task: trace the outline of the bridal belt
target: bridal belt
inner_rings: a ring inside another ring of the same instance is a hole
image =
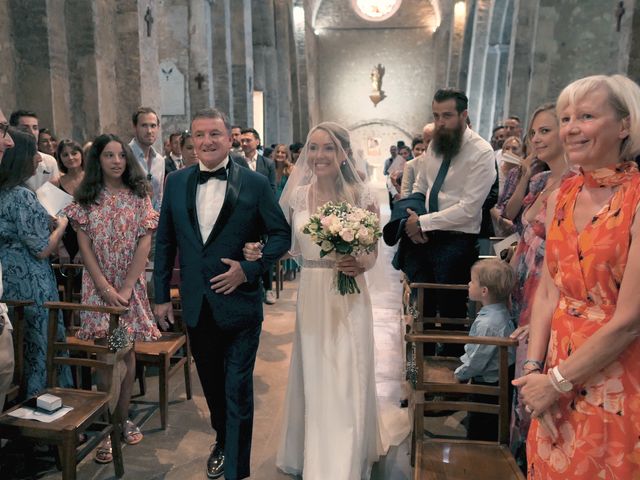
[[[318,268],[333,269],[335,266],[335,260],[313,260],[303,259],[302,267],[307,268]]]

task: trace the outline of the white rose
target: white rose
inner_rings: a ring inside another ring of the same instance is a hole
[[[321,243],[321,249],[326,252],[331,252],[329,251],[333,250],[333,245],[330,241],[326,240]]]
[[[340,236],[344,241],[348,242],[352,242],[354,239],[354,231],[351,229],[346,228],[340,231]]]

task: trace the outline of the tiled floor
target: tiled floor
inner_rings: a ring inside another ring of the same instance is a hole
[[[149,377],[146,396],[133,405],[136,419],[141,425],[145,438],[138,446],[124,446],[125,478],[138,480],[167,479],[185,480],[205,478],[204,466],[214,439],[207,416],[207,408],[194,367],[194,398],[190,401],[186,400],[182,376],[174,376],[170,397],[169,427],[164,431],[160,429],[159,413],[154,403],[157,398],[157,377]],[[255,396],[256,402],[252,456],[252,478],[259,480],[290,479],[275,468],[275,455],[278,444],[295,317],[297,282],[286,282],[280,299],[275,305],[264,308],[266,314],[255,372]],[[376,353],[376,373],[380,402],[397,403],[407,395],[404,390],[400,314],[401,287],[398,273],[391,268],[390,262],[393,251],[382,245],[376,267],[368,275],[374,310]],[[407,480],[410,472],[407,441],[392,450],[374,469],[373,479]],[[102,480],[115,478],[112,465],[103,466],[94,463],[91,455],[78,468],[78,478],[82,480]],[[61,478],[59,474],[51,464],[49,470],[42,478],[49,480]],[[35,478],[35,472],[26,466],[18,478]],[[406,410],[398,410],[399,422],[407,422]],[[0,471],[0,478],[16,478],[17,472],[10,473]],[[382,205],[383,216],[388,216],[388,209]],[[34,460],[28,460],[29,467],[35,465]],[[42,470],[44,463],[39,463],[38,468]]]

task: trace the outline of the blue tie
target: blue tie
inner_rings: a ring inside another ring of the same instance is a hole
[[[428,212],[433,213],[438,211],[438,195],[449,169],[451,161],[451,157],[445,156],[442,161],[441,165],[429,193],[428,204]]]

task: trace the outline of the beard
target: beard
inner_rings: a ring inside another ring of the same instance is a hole
[[[462,122],[458,126],[452,129],[441,128],[435,130],[431,144],[433,149],[436,154],[445,157],[453,158],[460,150],[462,143],[464,130]]]
[[[235,140],[232,143],[232,147],[236,149],[239,148],[240,148],[241,144],[239,141]]]

